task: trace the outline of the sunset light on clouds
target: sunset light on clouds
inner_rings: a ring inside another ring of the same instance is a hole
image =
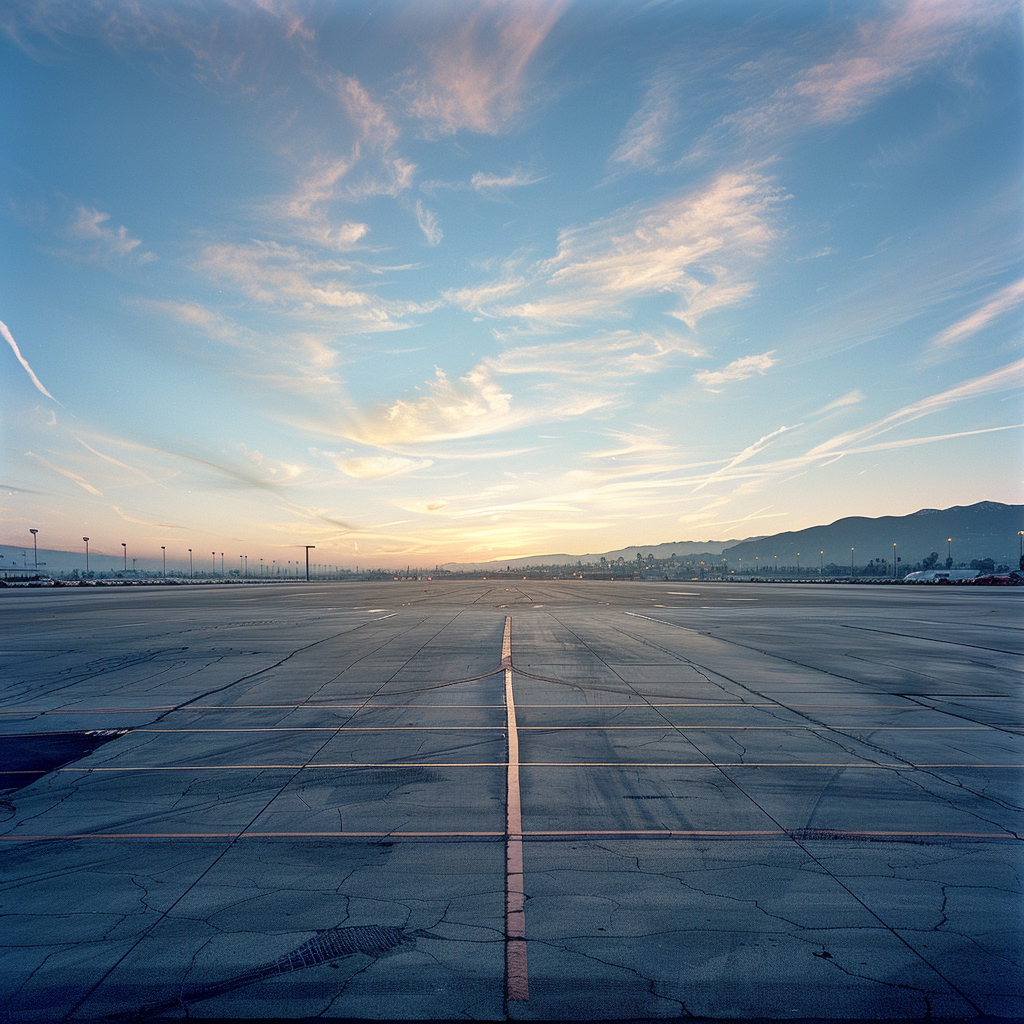
[[[846,515],[901,515],[926,507],[1024,499],[1024,261],[1022,257],[1024,17],[1014,0],[611,2],[168,2],[9,0],[0,11],[3,227],[0,286],[3,544],[23,545],[36,527],[41,546],[77,550],[88,534],[96,550],[188,561],[187,550],[284,559],[311,543],[321,562],[378,567],[601,551],[670,541],[739,538],[829,522]]]

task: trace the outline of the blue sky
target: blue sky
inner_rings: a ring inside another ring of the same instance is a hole
[[[774,533],[854,515],[898,514],[983,500],[1021,502],[1024,272],[1022,265],[1022,14],[1018,2],[628,2],[525,3],[103,2],[8,0],[0,14],[0,158],[3,543],[24,544],[31,526],[46,547],[92,548],[187,562],[187,548],[282,561],[314,543],[321,562],[363,566],[474,560]]]

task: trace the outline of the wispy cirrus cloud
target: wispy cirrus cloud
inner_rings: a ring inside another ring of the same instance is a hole
[[[321,395],[334,392],[338,384],[332,376],[344,347],[339,341],[329,319],[317,330],[271,330],[259,332],[235,322],[217,311],[197,303],[165,300],[138,300],[131,304],[145,312],[169,318],[194,330],[200,339],[190,345],[178,334],[178,343],[187,345],[191,358],[212,359],[226,376],[245,378],[247,387],[257,385],[279,395],[285,392]],[[210,340],[219,344],[211,347]],[[239,349],[245,354],[239,358]]]
[[[271,204],[270,210],[273,214],[290,223],[292,228],[302,239],[329,248],[344,250],[356,245],[370,230],[366,224],[350,221],[332,224],[329,215],[329,206],[337,200],[341,183],[358,159],[358,146],[351,156],[334,159],[315,159],[290,196]]]
[[[443,135],[465,130],[494,135],[506,129],[519,116],[529,84],[527,70],[531,59],[552,28],[565,5],[561,0],[525,0],[514,4],[483,2],[471,8],[455,8],[449,16],[437,19],[438,40],[426,46],[428,66],[424,74],[415,75],[406,88],[410,113],[423,122],[428,131]]]
[[[880,437],[920,418],[987,395],[1018,389],[1024,384],[1024,359],[908,404],[857,428],[801,449],[796,442],[812,428],[808,425],[783,426],[751,442],[734,455],[710,464],[714,469],[666,475],[666,466],[659,460],[650,466],[635,466],[589,485],[586,500],[599,501],[607,514],[613,507],[610,501],[616,494],[635,502],[642,499],[646,508],[653,508],[659,499],[678,503],[686,495],[693,497],[711,487],[715,497],[694,513],[679,517],[683,523],[716,525],[740,520],[721,520],[719,509],[726,509],[775,482],[824,467],[846,457],[945,443],[962,438],[1022,428],[1020,423],[915,436]],[[709,462],[672,467],[680,470],[701,469]],[[639,459],[650,461],[641,444]]]
[[[549,396],[530,403],[515,403],[511,393],[503,388],[489,366],[480,364],[453,381],[440,369],[436,370],[435,378],[423,385],[418,396],[382,403],[353,416],[350,422],[340,427],[339,432],[352,440],[385,448],[417,446],[426,443],[476,437],[511,430],[533,423],[553,421],[586,414],[607,405],[609,399],[588,389],[566,389],[555,397]]]
[[[743,64],[739,74],[758,94],[756,99],[733,114],[725,116],[708,136],[733,132],[747,139],[774,139],[803,130],[853,120],[887,94],[910,85],[929,68],[966,48],[977,33],[1005,18],[1011,6],[999,0],[912,0],[875,19],[859,19],[849,39],[814,63],[773,53]],[[703,150],[707,137],[696,148]]]
[[[181,302],[170,300],[159,300],[141,299],[132,303],[138,308],[148,312],[169,317],[180,323],[200,329],[206,335],[212,339],[234,346],[240,343],[242,333],[238,327],[219,312],[195,302]]]
[[[352,267],[331,259],[323,259],[295,247],[268,241],[253,241],[246,243],[223,243],[207,246],[195,261],[195,269],[234,286],[253,300],[297,316],[323,319],[328,318],[335,324],[351,330],[373,332],[399,329],[405,326],[400,317],[424,308],[414,303],[386,302],[351,284]]]
[[[488,192],[528,186],[544,180],[544,176],[540,176],[522,168],[518,168],[506,174],[499,174],[480,172],[473,173],[470,183],[471,187],[478,192]]]
[[[613,380],[663,371],[668,364],[680,357],[691,359],[705,355],[704,351],[690,340],[665,332],[657,335],[645,332],[612,331],[569,341],[516,346],[485,360],[485,364],[498,375],[541,375],[574,380],[605,388]]]
[[[512,396],[501,389],[484,368],[478,366],[454,382],[441,370],[437,369],[435,378],[426,385],[420,397],[396,400],[369,410],[360,417],[358,423],[345,433],[356,441],[385,446],[396,443],[443,440],[492,432],[502,423],[507,423],[511,412]]]
[[[425,208],[420,200],[416,200],[415,209],[418,224],[428,244],[432,246],[438,245],[444,236],[435,214]]]
[[[76,259],[108,265],[139,266],[158,259],[152,252],[139,251],[142,242],[130,236],[126,227],[122,225],[115,230],[107,225],[111,215],[93,208],[79,206],[67,229],[67,237],[80,244],[69,255]]]
[[[399,455],[379,455],[339,459],[336,463],[337,468],[350,477],[366,479],[386,479],[433,466],[433,460],[411,458]]]
[[[649,168],[657,164],[671,127],[676,117],[678,99],[675,77],[668,69],[662,69],[653,76],[640,107],[630,119],[620,137],[618,146],[612,154],[611,161],[621,165],[628,165],[635,169]]]
[[[0,30],[28,54],[38,59],[51,44],[61,45],[63,35],[98,39],[119,54],[130,50],[155,58],[162,72],[178,61],[179,53],[169,59],[167,51],[182,50],[190,77],[204,84],[250,88],[249,79],[261,70],[260,56],[273,46],[311,40],[315,36],[300,10],[301,5],[284,0],[259,0],[252,4],[233,4],[210,10],[200,5],[141,4],[132,0],[113,0],[84,4],[74,0],[10,0],[0,17]]]
[[[728,475],[737,466],[747,462],[763,452],[768,447],[785,434],[796,428],[784,425],[773,431],[761,437],[729,460],[724,467],[712,473],[694,489],[699,490],[713,483],[718,479]]]
[[[692,376],[708,391],[719,391],[724,384],[745,380],[757,374],[763,375],[779,361],[773,357],[775,349],[765,353],[738,358],[719,371],[706,370],[697,372]]]
[[[930,347],[934,350],[945,350],[972,336],[986,327],[989,323],[1020,305],[1024,300],[1024,277],[1000,290],[979,308],[933,337],[930,342]]]
[[[330,75],[327,80],[337,99],[357,129],[361,142],[381,152],[389,151],[401,134],[384,106],[372,98],[367,90],[355,77],[340,75]]]
[[[334,207],[340,202],[357,203],[377,196],[396,197],[412,187],[417,169],[415,164],[398,154],[395,149],[401,134],[385,106],[373,98],[360,80],[318,66],[311,74],[320,89],[333,98],[343,110],[353,134],[346,155],[313,158],[290,194],[270,204],[270,212],[288,224],[293,234],[305,241],[340,250],[350,249],[361,241],[369,231],[368,225],[354,220],[335,221],[332,217]]]
[[[34,452],[28,451],[25,455],[35,460],[52,472],[64,477],[70,480],[89,493],[99,497],[103,496],[100,491],[82,476],[70,470],[61,467]]]
[[[513,268],[509,267],[502,278],[479,286],[445,290],[441,295],[446,301],[468,312],[483,312],[496,301],[513,295],[522,290],[527,284],[527,279],[515,273]]]
[[[653,206],[631,208],[585,226],[560,231],[557,254],[518,277],[528,297],[514,305],[497,305],[493,288],[512,295],[518,279],[509,275],[478,288],[448,293],[456,304],[488,315],[524,319],[540,328],[568,325],[603,316],[628,316],[630,301],[656,294],[675,295],[676,303],[667,312],[693,330],[698,320],[714,311],[734,304],[753,294],[754,284],[740,274],[765,253],[778,235],[770,216],[784,197],[772,181],[755,171],[722,173],[703,188],[675,195]]]
[[[546,175],[539,175],[524,167],[517,167],[505,173],[498,173],[478,171],[474,173],[469,181],[449,181],[433,179],[421,182],[419,187],[422,192],[429,195],[445,191],[473,191],[486,199],[500,199],[508,189],[525,187],[545,181]]]
[[[912,421],[958,404],[989,394],[1024,386],[1024,358],[999,368],[986,374],[970,379],[950,388],[910,404],[864,427],[841,434],[817,446],[808,453],[808,458],[816,458],[857,445]]]
[[[837,410],[843,408],[848,408],[860,404],[866,397],[861,390],[855,389],[830,402],[811,413],[812,416],[820,416]]]
[[[43,385],[21,352],[7,325],[0,321],[0,332],[8,344],[20,365],[24,369],[37,390],[53,401],[57,401]]]

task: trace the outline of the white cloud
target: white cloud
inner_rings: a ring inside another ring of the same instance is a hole
[[[238,327],[225,318],[222,314],[196,303],[185,303],[166,300],[138,300],[134,303],[139,309],[167,316],[181,323],[198,328],[212,339],[233,345],[239,344],[240,334]]]
[[[16,358],[22,367],[26,372],[37,390],[53,401],[57,401],[42,384],[21,352],[8,327],[0,320],[0,332],[12,350]]]
[[[782,436],[796,428],[785,425],[760,438],[731,459],[725,466],[709,475],[695,490],[700,490],[704,487],[729,474],[735,467],[748,461],[756,456]]]
[[[630,119],[620,138],[618,146],[610,159],[618,164],[628,164],[637,169],[650,167],[658,163],[658,155],[665,143],[668,130],[675,119],[676,109],[675,87],[670,73],[664,69],[653,78],[639,109]]]
[[[794,61],[782,61],[776,53],[742,67],[743,75],[765,93],[741,111],[724,119],[718,127],[736,131],[747,137],[769,137],[852,120],[880,98],[898,88],[909,86],[925,68],[965,49],[978,29],[1005,16],[1010,6],[998,0],[912,0],[894,7],[896,15],[858,22],[850,40],[813,65],[793,67]],[[786,78],[772,89],[769,84],[781,75]]]
[[[360,137],[369,145],[383,152],[389,150],[399,138],[399,132],[382,105],[373,100],[358,80],[353,77],[338,76],[332,81],[337,99],[359,131]]]
[[[640,432],[614,430],[608,432],[607,436],[617,443],[615,447],[585,454],[589,458],[606,458],[617,459],[628,455],[641,454],[646,456],[667,454],[676,452],[676,446],[665,443],[666,434],[647,429]]]
[[[74,217],[68,226],[68,235],[84,245],[83,257],[105,264],[116,262],[138,266],[152,261],[158,258],[151,252],[136,252],[141,245],[141,241],[130,236],[125,225],[119,226],[116,231],[107,225],[111,215],[95,209],[79,206]]]
[[[929,414],[940,411],[963,401],[971,400],[984,395],[1021,387],[1024,383],[1024,358],[975,378],[970,379],[944,391],[910,404],[862,428],[844,433],[817,446],[808,453],[808,458],[813,459],[836,453]]]
[[[655,336],[645,332],[615,331],[569,341],[517,346],[484,361],[486,365],[497,374],[515,375],[532,374],[570,378],[574,381],[600,387],[613,379],[663,371],[669,363],[681,356],[689,359],[704,356],[704,351],[690,341],[667,333]]]
[[[735,360],[719,371],[700,371],[692,376],[708,391],[720,391],[719,385],[748,379],[755,374],[763,375],[778,362],[773,357],[775,349],[762,354],[744,357]]]
[[[246,244],[224,243],[207,246],[197,260],[196,269],[217,279],[229,282],[251,298],[266,305],[277,306],[296,316],[328,318],[335,324],[354,331],[376,331],[397,329],[406,326],[396,318],[412,311],[410,304],[387,303],[356,287],[347,278],[351,277],[352,267],[332,260],[318,259],[294,247],[271,242],[254,241]]]
[[[482,172],[475,172],[471,179],[471,186],[474,190],[486,192],[486,191],[528,186],[544,180],[543,176],[537,176],[523,169],[517,169],[505,175],[490,174]]]
[[[699,319],[712,311],[736,303],[752,293],[753,283],[737,278],[740,269],[764,254],[777,234],[768,216],[782,198],[772,181],[754,172],[720,174],[705,188],[671,197],[652,207],[630,208],[602,221],[560,232],[557,255],[535,268],[535,280],[547,294],[515,305],[494,307],[489,312],[545,324],[569,324],[594,317],[628,314],[628,301],[663,292],[677,297],[676,307],[669,312],[693,329]]]
[[[337,200],[343,191],[341,183],[359,159],[359,149],[357,145],[349,157],[330,160],[316,160],[292,194],[270,207],[273,214],[292,223],[292,231],[303,240],[328,248],[344,251],[356,246],[370,230],[366,224],[352,221],[344,221],[332,224],[328,212],[328,206]]]
[[[429,245],[436,246],[443,239],[443,234],[439,226],[436,215],[424,207],[421,201],[417,200],[415,206],[415,210],[419,226]]]
[[[849,407],[861,403],[866,397],[862,391],[855,389],[834,400],[811,413],[812,416],[819,416],[837,409]]]
[[[341,431],[346,436],[361,443],[390,448],[479,436],[512,430],[533,423],[546,422],[585,414],[608,405],[608,399],[588,389],[562,389],[555,398],[550,395],[532,404],[514,405],[512,396],[495,379],[489,366],[482,364],[474,367],[465,375],[453,381],[439,368],[434,379],[425,384],[419,397],[398,399],[374,407],[354,419],[351,425]]]
[[[456,381],[450,381],[444,372],[438,369],[434,380],[426,384],[426,394],[414,399],[398,399],[388,405],[380,406],[366,414],[350,436],[366,443],[384,445],[422,441],[435,441],[492,432],[508,420],[511,407],[511,395],[502,391],[483,367],[477,367]]]
[[[70,480],[89,493],[98,496],[103,497],[101,492],[81,476],[71,471],[60,467],[33,452],[29,451],[25,455],[36,460],[41,464],[52,472],[56,473]]]
[[[357,478],[382,479],[401,475],[433,465],[433,461],[429,459],[416,459],[394,455],[357,457],[336,461],[337,468],[347,475]]]
[[[564,4],[558,0],[525,0],[511,5],[484,1],[469,8],[456,7],[451,18],[435,19],[441,39],[427,46],[429,70],[410,84],[410,112],[439,134],[453,134],[461,129],[494,135],[510,126],[522,108],[523,96],[528,87],[527,66],[556,21]]]
[[[510,296],[521,290],[526,284],[525,278],[509,274],[502,279],[474,288],[450,289],[442,292],[443,299],[467,311],[481,311],[495,301]]]
[[[993,320],[1024,302],[1024,277],[1000,290],[982,306],[974,312],[958,321],[931,339],[931,347],[938,349],[946,349],[977,333],[985,327]]]

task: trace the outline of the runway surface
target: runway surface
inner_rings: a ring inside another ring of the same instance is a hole
[[[268,1017],[534,1019],[1024,1017],[1024,763],[1022,677],[1024,593],[1012,589],[501,581],[0,591],[0,750],[12,750],[1,795],[0,1018],[8,1021]]]

